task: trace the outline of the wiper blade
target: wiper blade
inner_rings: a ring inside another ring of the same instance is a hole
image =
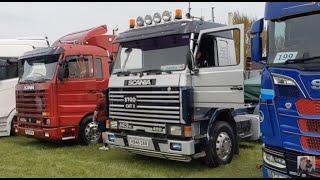
[[[117,75],[128,75],[132,73],[131,71],[120,71],[115,73]]]
[[[141,73],[160,73],[163,72],[170,73],[172,72],[168,70],[154,69],[151,69],[147,70],[141,71]]]
[[[300,63],[304,63],[304,62],[320,58],[320,56],[316,56],[307,58],[295,59],[290,59],[284,62],[284,64],[291,64]]]

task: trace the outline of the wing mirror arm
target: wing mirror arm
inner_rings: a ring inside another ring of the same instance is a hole
[[[197,66],[196,65],[195,66],[196,62],[194,58],[194,55],[192,51],[192,50],[189,49],[187,52],[186,58],[187,60],[187,65],[190,70],[192,74],[198,74],[199,70]]]

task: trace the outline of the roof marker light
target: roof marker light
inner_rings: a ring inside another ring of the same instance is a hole
[[[131,18],[129,21],[129,26],[130,28],[134,28],[135,26],[135,19]]]
[[[175,19],[182,19],[182,10],[180,9],[176,9],[175,12]]]

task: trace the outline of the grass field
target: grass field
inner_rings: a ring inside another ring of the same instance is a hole
[[[256,165],[261,163],[261,145],[258,143],[241,143],[240,155],[236,156],[230,164],[216,168],[209,168],[203,165],[198,161],[193,161],[190,163],[179,162],[137,155],[118,150],[112,149],[108,151],[97,150],[100,145],[81,146],[76,144],[70,144],[58,145],[42,142],[29,138],[14,136],[16,137],[4,137],[0,138],[0,177],[261,177],[261,171],[256,169]]]

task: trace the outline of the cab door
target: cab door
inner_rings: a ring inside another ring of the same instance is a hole
[[[195,65],[198,72],[192,74],[192,83],[194,90],[194,103],[195,107],[226,107],[228,108],[241,106],[244,102],[244,28],[243,23],[239,25],[227,26],[204,30],[200,31],[194,53]]]
[[[94,74],[94,69],[93,56],[91,55],[75,56],[66,56],[66,69],[67,71],[66,76],[62,82],[58,81],[57,85],[58,105],[58,110],[60,121],[60,126],[78,125],[81,119],[86,115],[93,112],[96,106],[97,98],[96,91],[97,93],[97,87],[96,78]]]

